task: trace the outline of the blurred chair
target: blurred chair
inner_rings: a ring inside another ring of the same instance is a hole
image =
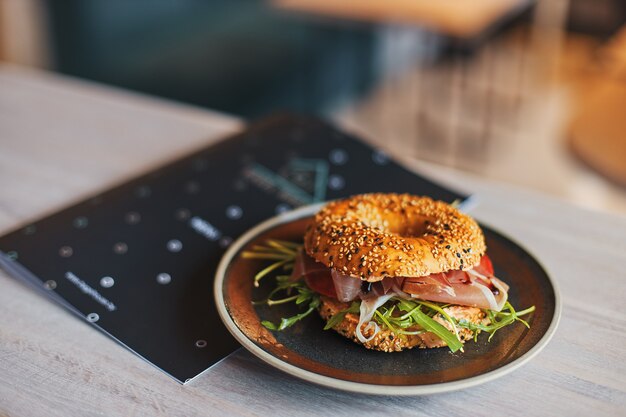
[[[591,68],[580,89],[583,93],[579,95],[576,114],[569,128],[570,143],[571,148],[581,161],[605,177],[626,187],[626,120],[625,116],[626,102],[626,25],[618,33],[596,56],[596,61],[590,64]]]
[[[0,61],[34,67],[44,68],[50,66],[50,59],[47,29],[46,11],[40,0],[0,0]]]
[[[255,117],[280,109],[319,113],[327,112],[350,97],[360,95],[373,81],[372,62],[373,34],[367,30],[324,25],[284,16],[268,7],[265,1],[235,0],[215,0],[199,2],[181,2],[165,0],[107,0],[66,0],[47,2],[49,12],[56,69],[61,72],[195,104],[248,117]]]

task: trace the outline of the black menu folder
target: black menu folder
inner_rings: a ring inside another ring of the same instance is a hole
[[[204,149],[49,216],[26,225],[0,238],[0,265],[10,274],[39,290],[180,382],[188,381],[236,349],[238,345],[223,326],[215,309],[212,292],[213,276],[220,257],[231,242],[248,229],[267,218],[299,206],[364,192],[405,192],[428,195],[449,202],[466,197],[404,169],[382,152],[316,118],[290,115],[278,115],[254,123],[242,132],[213,144]]]

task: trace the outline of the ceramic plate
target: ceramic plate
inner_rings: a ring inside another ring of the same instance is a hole
[[[451,353],[447,348],[431,349],[414,349],[396,353],[386,353],[368,350],[342,337],[332,330],[323,331],[324,322],[315,313],[282,332],[272,332],[261,325],[261,320],[279,322],[280,318],[295,315],[299,310],[293,305],[253,306],[252,301],[264,299],[274,286],[273,277],[266,277],[259,288],[253,288],[253,276],[268,262],[241,258],[241,252],[270,238],[301,242],[307,222],[321,206],[317,205],[302,208],[271,219],[255,227],[233,243],[218,267],[214,290],[219,313],[227,328],[246,349],[267,363],[294,376],[322,385],[355,392],[386,395],[421,395],[466,388],[495,379],[514,370],[535,356],[549,341],[556,329],[560,312],[559,297],[554,283],[535,259],[516,243],[491,229],[483,226],[489,255],[493,262],[496,275],[511,286],[509,300],[518,310],[535,304],[537,310],[526,318],[532,328],[516,323],[497,332],[489,343],[487,334],[480,334],[477,344],[471,341],[465,344],[465,352]]]

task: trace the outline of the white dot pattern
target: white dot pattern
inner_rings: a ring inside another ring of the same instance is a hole
[[[380,165],[384,165],[388,164],[389,160],[389,156],[384,152],[381,150],[376,150],[372,155],[372,159],[375,164]]]
[[[243,215],[243,211],[240,206],[234,205],[232,205],[227,207],[226,212],[226,216],[230,219],[235,220],[240,219]]]
[[[124,254],[128,252],[128,247],[126,243],[122,242],[117,242],[119,243],[114,244],[113,248],[113,252],[116,254],[120,255]]]
[[[186,220],[190,218],[191,214],[189,210],[184,208],[180,208],[182,209],[178,209],[175,214],[176,219],[182,221]]]
[[[125,222],[128,224],[133,225],[138,224],[141,220],[141,216],[139,213],[135,212],[128,212],[124,217]]]
[[[330,189],[335,190],[339,190],[343,189],[345,185],[345,181],[344,178],[338,175],[331,175],[329,178],[328,185]]]
[[[171,253],[176,253],[181,251],[183,247],[183,245],[181,241],[177,239],[172,239],[167,242],[166,246],[168,251],[173,252]]]
[[[82,216],[74,219],[73,224],[74,227],[78,229],[83,229],[87,227],[88,225],[88,220],[86,217]]]
[[[166,273],[159,273],[156,278],[157,283],[164,285],[165,285],[170,283],[172,279],[170,274]]]
[[[113,278],[109,276],[105,276],[100,279],[100,285],[104,288],[108,288],[112,287],[115,283],[114,279]]]
[[[278,205],[277,205],[275,209],[275,213],[277,214],[281,214],[291,210],[291,206],[287,205],[289,204],[282,203]]]
[[[330,152],[329,157],[330,162],[335,165],[345,165],[348,161],[348,155],[346,151],[342,149],[335,149]]]
[[[64,258],[68,258],[72,256],[73,254],[73,249],[69,246],[64,246],[59,249],[59,255]]]

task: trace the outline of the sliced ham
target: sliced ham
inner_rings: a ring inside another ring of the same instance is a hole
[[[312,290],[346,303],[360,297],[363,300],[374,300],[382,296],[393,295],[404,297],[411,297],[424,300],[489,309],[499,311],[503,308],[508,296],[508,286],[493,275],[493,268],[490,260],[486,255],[481,259],[481,263],[471,271],[465,271],[457,270],[420,277],[389,277],[370,285],[363,285],[364,282],[357,278],[342,274],[335,270],[327,267],[302,252],[296,257],[292,279],[299,279],[304,277],[306,283]]]
[[[493,268],[488,257],[484,256],[479,266],[470,271],[455,270],[444,274],[433,274],[423,277],[411,277],[404,280],[402,291],[409,293],[412,297],[424,300],[482,308],[501,311],[508,297],[508,286],[493,275]]]
[[[331,274],[338,300],[344,302],[348,302],[354,300],[358,295],[361,290],[362,281],[359,279],[341,274],[332,268]]]
[[[402,290],[412,295],[412,297],[424,300],[468,306],[489,309],[499,311],[503,308],[507,298],[507,293],[501,290],[495,291],[480,282],[476,281],[466,284],[453,284],[449,287],[426,285],[421,285],[419,281],[416,281],[412,278],[407,278],[403,286]]]
[[[303,250],[301,249],[296,256],[294,263],[294,267],[292,271],[291,278],[295,280],[300,278],[308,274],[313,272],[324,271],[328,273],[330,272],[328,267],[323,264],[318,262],[311,257],[305,254]]]

